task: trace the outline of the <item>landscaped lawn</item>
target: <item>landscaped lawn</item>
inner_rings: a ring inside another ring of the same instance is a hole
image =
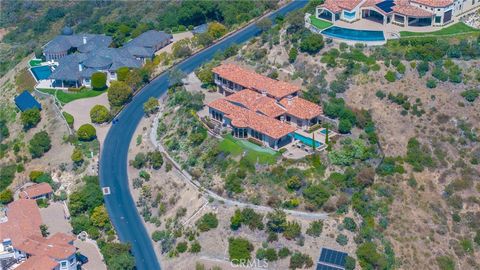
[[[230,153],[232,155],[236,156],[246,152],[245,158],[252,164],[258,163],[263,164],[272,164],[276,162],[279,153],[267,148],[261,147],[245,140],[234,139],[232,135],[228,135],[219,143],[219,148],[221,151]]]
[[[310,18],[311,22],[311,24],[317,28],[317,29],[321,30],[329,27],[332,26],[332,23],[327,21],[316,18],[313,14]]]
[[[463,22],[459,22],[452,25],[437,31],[429,32],[418,32],[400,31],[401,38],[406,37],[415,37],[420,36],[418,37],[427,36],[447,36],[460,34],[473,33],[480,33],[480,30],[469,26],[463,23]]]
[[[55,92],[57,92],[56,95],[59,101],[63,104],[65,104],[78,99],[94,97],[106,92],[107,91],[100,91],[88,89],[87,90],[83,90],[79,92],[65,92],[61,90],[51,89],[38,89],[39,91],[50,94],[55,95]]]

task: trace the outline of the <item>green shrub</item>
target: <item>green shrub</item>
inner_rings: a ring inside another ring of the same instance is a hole
[[[251,252],[252,252],[254,248],[252,244],[246,239],[240,237],[236,238],[233,237],[228,239],[229,243],[229,245],[228,249],[230,261],[235,264],[239,264],[242,260],[242,262],[249,261],[251,258]]]
[[[212,229],[217,228],[218,224],[218,220],[216,214],[212,213],[205,213],[198,221],[197,219],[196,225],[199,230],[203,232],[208,231]]]
[[[256,253],[256,258],[260,260],[266,260],[270,262],[278,260],[278,256],[275,249],[273,248],[266,248],[268,249],[259,248]]]
[[[415,171],[419,172],[423,171],[425,167],[432,167],[436,164],[431,155],[430,150],[427,146],[421,145],[419,141],[412,137],[408,142],[407,147],[407,155],[405,161],[411,165]]]
[[[383,99],[387,96],[386,95],[383,91],[379,90],[378,90],[375,95],[380,99],[382,100]]]
[[[99,124],[104,123],[109,121],[111,117],[111,115],[109,111],[105,106],[101,105],[95,105],[90,111],[90,116],[92,123],[97,123]]]
[[[353,219],[349,217],[347,217],[343,220],[343,224],[344,228],[352,232],[356,231],[357,227],[357,225]]]
[[[348,238],[347,236],[343,234],[339,234],[336,239],[336,241],[339,245],[344,246],[348,244]]]
[[[12,164],[14,165],[4,165],[0,167],[0,190],[3,190],[9,186],[12,182],[15,176],[16,170],[16,165]]]
[[[309,224],[309,226],[306,231],[306,234],[311,236],[314,237],[318,237],[321,235],[323,228],[323,221],[319,220],[318,221],[314,221]]]
[[[143,108],[146,115],[148,116],[158,111],[159,105],[158,99],[154,98],[155,97],[151,97],[143,104]]]
[[[191,245],[189,252],[192,253],[199,253],[201,250],[201,246],[199,242],[198,241],[194,241]]]
[[[306,201],[310,203],[318,209],[318,208],[322,207],[325,202],[329,199],[330,195],[330,194],[324,186],[320,184],[312,184],[303,190],[303,196],[306,200]]]
[[[437,264],[440,269],[441,270],[455,270],[455,263],[453,259],[451,257],[447,256],[440,256],[436,257]]]
[[[292,47],[289,52],[289,61],[290,63],[294,63],[298,55],[298,50],[294,47]]]
[[[471,89],[469,90],[463,91],[461,94],[461,96],[465,98],[468,102],[473,102],[479,97],[480,93],[480,91],[475,89]]]
[[[371,242],[366,242],[358,246],[356,253],[358,259],[363,269],[383,269],[387,266],[387,262],[385,256],[377,252],[377,248],[375,243]]]
[[[39,123],[41,119],[40,112],[37,108],[34,108],[23,111],[21,114],[21,116],[20,118],[22,123],[25,130],[27,130],[34,127]]]
[[[426,83],[426,86],[431,89],[436,88],[437,86],[437,84],[435,80],[433,79],[428,79]]]
[[[108,90],[107,96],[110,104],[112,106],[122,106],[128,102],[129,102],[132,96],[133,95],[132,90],[129,85],[121,81],[112,81]]]
[[[285,247],[281,248],[278,252],[278,257],[281,258],[285,258],[290,255],[291,252],[290,251],[287,247]]]
[[[74,117],[70,114],[66,112],[62,112],[63,115],[68,125],[72,128],[74,124]]]
[[[290,221],[286,223],[285,228],[283,232],[283,236],[288,240],[290,240],[298,238],[301,234],[301,226],[298,222],[294,221]]]
[[[32,158],[39,158],[43,156],[43,154],[49,151],[51,147],[51,141],[49,136],[47,132],[45,131],[40,131],[33,136],[29,143],[29,150],[32,156]]]
[[[128,76],[130,71],[128,67],[121,67],[117,69],[117,80],[120,81],[124,81],[126,80]]]
[[[176,247],[176,250],[180,253],[185,253],[183,252],[187,251],[188,247],[188,243],[184,241],[183,242],[179,242]]]
[[[91,84],[93,89],[96,90],[102,90],[106,89],[107,85],[106,86],[107,76],[105,73],[101,72],[96,72],[92,74],[91,79]]]
[[[291,269],[304,268],[309,268],[313,266],[313,261],[311,257],[309,255],[298,252],[296,252],[291,255],[290,260],[289,268]]]
[[[396,76],[395,72],[391,71],[387,71],[387,72],[384,77],[385,77],[385,79],[389,82],[395,82],[396,80]]]
[[[0,192],[0,205],[5,205],[13,201],[13,194],[12,190],[8,189],[6,189]]]
[[[79,139],[79,140],[86,141],[90,141],[96,138],[96,129],[90,124],[85,124],[81,126],[80,126],[78,130],[77,131],[77,135]]]
[[[309,32],[301,39],[300,46],[300,51],[312,54],[318,53],[324,46],[324,42],[322,36],[318,34],[314,34],[310,32]]]

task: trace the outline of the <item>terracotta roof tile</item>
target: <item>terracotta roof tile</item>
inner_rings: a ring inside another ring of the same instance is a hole
[[[274,139],[278,139],[291,133],[297,129],[292,126],[275,119],[262,115],[256,113],[247,109],[237,106],[226,100],[222,98],[220,98],[208,104],[208,106],[219,111],[223,112],[227,118],[231,119],[231,124],[236,127],[243,128],[247,128],[247,127],[262,133]]]
[[[213,68],[212,71],[222,77],[226,79],[242,86],[245,88],[249,88],[260,92],[262,91],[266,91],[268,95],[279,99],[297,92],[300,91],[300,87],[289,83],[275,80],[259,74],[255,72],[238,66],[234,64],[223,64],[223,65]]]
[[[35,184],[27,187],[19,194],[21,198],[35,198],[39,196],[45,195],[53,192],[53,190],[51,186],[47,183],[38,183],[40,184]]]
[[[411,0],[411,2],[417,3],[419,4],[426,5],[430,7],[447,7],[453,4],[453,0]]]
[[[279,116],[285,113],[285,110],[277,104],[275,99],[265,96],[259,93],[248,89],[240,91],[226,97],[225,99],[232,102],[239,103],[249,109],[253,111],[258,111],[270,117],[274,118]]]
[[[66,234],[60,233],[56,233],[49,238],[45,238],[41,235],[40,226],[42,223],[40,212],[35,200],[25,199],[20,199],[8,204],[6,213],[8,219],[5,223],[0,223],[0,239],[11,239],[14,248],[25,252],[32,256],[46,256],[57,259],[63,259],[67,258],[76,252],[76,248],[69,244],[75,238]]]
[[[51,270],[56,268],[59,264],[59,263],[47,256],[33,256],[29,258],[25,261],[25,262],[19,265],[16,269],[17,270]]]
[[[323,4],[319,6],[324,7],[331,11],[335,13],[337,13],[344,9],[351,11],[352,10],[359,5],[362,1],[363,0],[326,0]]]
[[[280,104],[286,108],[288,114],[290,114],[298,118],[305,119],[311,119],[320,115],[323,113],[322,108],[316,104],[299,97],[292,97],[289,102],[289,98],[285,98],[280,101]]]
[[[32,235],[41,237],[40,225],[42,224],[42,221],[39,209],[36,203],[36,201],[27,199],[20,199],[8,204],[6,213],[8,221],[4,223],[0,223],[0,239],[10,238],[14,245],[21,242],[27,237]]]
[[[433,13],[430,12],[415,6],[410,5],[406,4],[408,5],[396,5],[392,7],[393,11],[396,13],[403,15],[415,17],[432,17]]]
[[[58,239],[51,240],[40,236],[30,236],[23,241],[19,244],[14,245],[15,248],[25,252],[26,253],[35,256],[48,256],[59,260],[68,258],[76,252],[76,248],[72,245],[68,244],[68,242],[63,243],[59,243]]]

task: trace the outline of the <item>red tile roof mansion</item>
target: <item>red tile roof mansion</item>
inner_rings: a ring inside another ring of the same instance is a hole
[[[474,9],[480,5],[480,0],[325,0],[325,2],[317,7],[315,17],[334,22],[340,20],[348,22],[352,22],[363,19],[367,19],[384,25],[390,23],[401,26],[425,27],[432,26],[444,26],[454,21],[454,17]]]
[[[236,137],[242,138],[253,137],[260,141],[265,145],[274,148],[282,147],[292,141],[292,134],[299,128],[306,128],[318,122],[323,113],[322,108],[318,105],[299,97],[300,87],[289,83],[275,80],[233,64],[224,64],[213,69],[216,84],[220,93],[224,93],[225,97],[216,100],[208,104],[210,117],[215,120],[232,129],[232,134]]]
[[[19,199],[7,205],[5,215],[0,222],[0,252],[1,258],[14,260],[22,262],[16,269],[26,269],[30,270],[35,269],[41,270],[62,269],[70,270],[75,269],[77,266],[75,254],[77,249],[73,246],[74,236],[61,233],[56,233],[47,238],[42,236],[40,225],[42,225],[42,220],[39,209],[35,200],[31,199]]]

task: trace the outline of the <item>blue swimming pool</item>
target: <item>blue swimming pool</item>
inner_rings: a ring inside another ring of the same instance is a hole
[[[325,29],[321,33],[328,37],[339,38],[348,40],[361,41],[386,41],[384,36],[383,31],[363,30],[359,30],[344,28],[336,26],[332,26],[332,27]]]
[[[34,76],[37,81],[48,79],[52,72],[52,70],[50,66],[38,66],[36,67],[32,67],[31,70]]]
[[[327,129],[325,128],[321,130],[320,133],[324,134],[325,136],[327,133]],[[330,133],[330,132],[329,131],[329,133]]]
[[[315,140],[315,141],[311,138],[306,137],[298,133],[294,133],[294,138],[301,141],[304,144],[311,147],[315,146],[317,148],[321,146],[323,144],[320,142]]]

